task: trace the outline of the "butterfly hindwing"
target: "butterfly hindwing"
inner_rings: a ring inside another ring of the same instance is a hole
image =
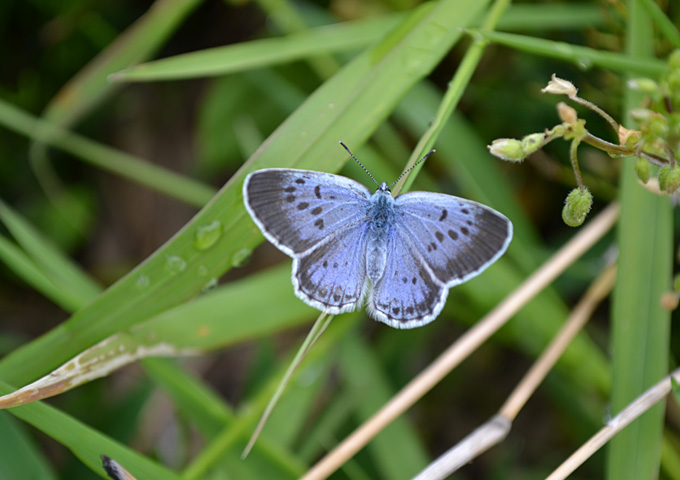
[[[505,252],[512,237],[512,224],[506,217],[490,208],[475,202],[448,195],[425,192],[410,192],[397,197],[396,202],[399,212],[398,224],[403,230],[434,274],[440,281],[450,287],[466,281],[482,272]]]
[[[437,316],[443,307],[449,290],[444,283],[438,280],[427,266],[419,252],[412,244],[410,239],[398,228],[394,228],[387,242],[387,257],[383,276],[373,287],[371,297],[368,303],[369,311],[373,317],[395,328],[414,328],[430,322]]]
[[[358,226],[345,229],[327,240],[321,243],[315,248],[294,260],[293,269],[293,282],[296,295],[310,305],[333,314],[337,314],[353,310],[361,303],[366,285],[365,251],[367,239],[367,225],[366,221]]]
[[[364,186],[350,179],[332,174],[291,169],[263,169],[247,175],[243,188],[244,202],[251,216],[267,238],[286,254],[293,257],[307,251],[329,236],[365,221],[365,211],[370,193]]]

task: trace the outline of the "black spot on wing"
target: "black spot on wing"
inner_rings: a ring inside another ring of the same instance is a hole
[[[447,233],[450,238],[455,241],[456,240],[458,239],[458,233],[452,230],[448,230],[448,232]]]
[[[300,178],[299,178],[295,180],[296,183],[301,185],[305,184],[305,180],[304,180]]]
[[[320,230],[324,229],[324,222],[322,218],[318,218],[314,223],[314,227],[315,226]]]
[[[319,206],[318,206],[311,210],[311,212],[313,215],[317,215],[321,213],[323,210],[323,208]]]
[[[294,192],[296,189],[296,187],[292,186],[290,186],[286,188],[285,187],[284,191],[290,193]]]
[[[442,212],[441,217],[439,219],[440,222],[445,220],[446,219],[448,215],[448,211],[445,209],[443,209]]]
[[[300,210],[304,210],[309,207],[309,203],[307,202],[301,202],[297,205],[297,209]]]
[[[435,236],[440,243],[442,243],[445,237],[444,236],[441,231],[436,231],[435,234]]]
[[[321,197],[320,186],[318,185],[316,185],[314,189],[314,192],[317,198],[319,199],[323,198]]]

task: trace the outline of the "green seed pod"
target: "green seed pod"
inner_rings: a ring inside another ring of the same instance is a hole
[[[634,167],[637,175],[641,182],[645,184],[648,182],[651,176],[651,165],[649,161],[641,157],[637,157]]]
[[[541,148],[543,140],[545,139],[545,133],[533,133],[535,134],[530,134],[522,138],[521,143],[522,148],[524,152],[525,157]]]
[[[650,117],[647,129],[650,135],[657,138],[666,138],[669,132],[668,122],[664,116],[660,115],[654,115]]]
[[[661,168],[658,175],[659,186],[661,190],[665,191],[670,194],[674,193],[680,186],[680,167],[674,164],[675,165],[666,165]]]
[[[650,94],[654,94],[659,92],[659,86],[654,80],[647,78],[640,78],[636,79],[632,79],[628,81],[628,85],[631,89],[645,93]]]
[[[680,113],[673,113],[669,115],[669,130],[670,134],[676,136],[680,136]]]
[[[652,111],[646,108],[640,108],[635,108],[630,110],[629,115],[635,120],[639,122],[647,121],[652,115]]]
[[[680,49],[676,49],[669,55],[668,60],[668,64],[670,68],[671,69],[676,70],[680,69]]]
[[[666,77],[667,87],[670,94],[673,98],[677,98],[677,93],[680,86],[680,69],[672,71],[668,73]]]
[[[494,140],[491,145],[487,147],[492,155],[507,161],[516,162],[522,161],[527,156],[522,146],[522,142],[515,139],[502,138]]]
[[[592,205],[593,196],[592,195],[587,188],[582,189],[576,188],[568,194],[562,213],[563,221],[569,226],[576,227],[582,225]]]

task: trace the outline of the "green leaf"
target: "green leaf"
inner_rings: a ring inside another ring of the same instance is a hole
[[[33,139],[39,140],[65,151],[86,162],[177,199],[201,208],[215,194],[214,189],[197,181],[183,177],[132,155],[106,146],[66,130],[45,120],[40,120],[20,109],[0,100],[0,124],[9,129]]]
[[[148,11],[123,33],[75,76],[55,95],[44,113],[44,117],[54,123],[66,126],[72,124],[83,115],[90,111],[119,86],[108,81],[107,75],[147,58],[155,52],[177,28],[186,17],[200,4],[202,0],[156,0]]]
[[[349,336],[341,344],[340,367],[346,387],[351,393],[351,397],[361,399],[356,405],[356,413],[360,422],[369,418],[395,394],[381,369],[379,361],[372,353],[368,345],[357,337]],[[428,456],[415,431],[406,418],[398,418],[376,436],[368,446],[380,472],[379,478],[403,478],[415,476],[428,462]]]
[[[286,63],[319,55],[359,49],[377,40],[394,27],[404,18],[404,14],[392,14],[379,17],[359,20],[305,30],[282,37],[257,40],[178,55],[134,66],[111,75],[110,80],[116,82],[137,82],[182,79],[215,76]]]
[[[600,67],[619,72],[650,76],[657,76],[665,70],[665,64],[660,60],[650,57],[639,57],[611,52],[592,49],[563,42],[558,42],[527,36],[498,32],[473,31],[473,35],[480,35],[492,42],[510,47],[520,51],[570,62],[585,70],[594,67]]]
[[[28,479],[55,480],[59,477],[52,471],[47,460],[42,455],[39,448],[21,425],[6,412],[0,412],[0,450],[2,454],[0,458],[0,478],[13,479]]]
[[[105,474],[101,465],[100,455],[104,454],[116,460],[139,479],[156,479],[181,480],[178,475],[132,450],[127,448],[51,406],[38,402],[10,409],[10,413],[43,432],[71,450],[81,461],[105,478]],[[0,394],[6,394],[14,389],[7,384],[0,381]]]
[[[82,306],[97,296],[103,289],[80,269],[53,244],[17,213],[13,211],[10,207],[0,200],[0,219],[6,226],[18,242],[49,279],[63,290],[68,291],[70,296],[79,300],[78,308]]]
[[[76,311],[82,304],[81,299],[72,295],[55,283],[35,264],[31,258],[14,243],[0,234],[0,259],[11,271],[22,279],[29,285],[67,311]]]
[[[662,308],[660,300],[662,293],[670,290],[673,260],[672,206],[666,197],[653,194],[639,185],[633,165],[634,158],[624,159],[621,175],[621,216],[617,232],[617,241],[619,248],[617,280],[613,294],[611,351],[613,356],[612,413],[616,414],[630,402],[665,375],[668,365],[670,314]],[[613,439],[609,444],[607,474],[610,480],[637,480],[657,478],[663,428],[664,405],[660,404],[649,410]],[[653,49],[651,24],[639,0],[629,1],[630,15],[627,36],[627,52],[642,59],[650,58]],[[625,105],[627,112],[636,107],[642,99],[639,93],[628,89],[625,96]]]

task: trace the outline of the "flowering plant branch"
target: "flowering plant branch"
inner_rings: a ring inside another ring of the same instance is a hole
[[[639,123],[639,130],[625,128],[598,106],[578,96],[578,89],[570,82],[554,75],[542,92],[559,95],[566,95],[570,101],[581,105],[600,115],[612,128],[618,139],[618,144],[609,142],[594,135],[587,130],[585,120],[579,118],[575,109],[561,101],[556,107],[561,123],[541,133],[532,133],[520,139],[503,138],[494,140],[488,147],[491,153],[501,159],[512,162],[520,162],[555,139],[562,138],[570,142],[570,160],[578,186],[568,194],[562,214],[563,219],[567,225],[576,227],[583,223],[592,205],[593,197],[583,181],[577,154],[580,143],[586,143],[605,152],[612,157],[636,157],[634,168],[642,184],[647,184],[652,176],[652,165],[658,166],[658,189],[671,195],[680,188],[680,170],[676,158],[680,152],[680,49],[670,55],[666,72],[658,82],[647,78],[637,79],[629,82],[629,87],[647,93],[648,97],[644,106],[632,112],[633,119]]]

